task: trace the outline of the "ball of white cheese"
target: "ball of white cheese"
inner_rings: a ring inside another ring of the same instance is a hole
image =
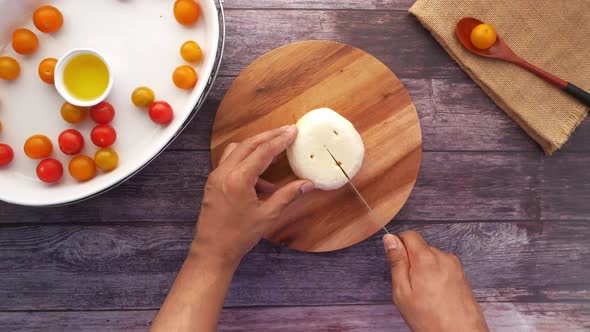
[[[327,147],[350,178],[354,177],[362,166],[365,152],[364,145],[361,137],[354,127],[351,122],[336,112],[328,108],[321,108],[309,112],[299,119],[296,124],[298,128],[298,134],[294,142],[287,150],[287,156],[293,172],[300,178],[307,179],[314,183],[316,188],[323,190],[332,190],[340,188],[347,183],[347,179],[326,149]]]

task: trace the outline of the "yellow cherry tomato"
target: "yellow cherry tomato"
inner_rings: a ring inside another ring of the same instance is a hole
[[[63,119],[67,122],[72,124],[76,124],[82,122],[86,117],[87,112],[87,108],[73,105],[65,101],[61,108],[60,112]]]
[[[178,23],[183,24],[181,25],[189,26],[193,25],[197,21],[200,16],[200,8],[198,4],[193,0],[177,0],[174,5],[173,10],[174,15]]]
[[[15,59],[11,57],[4,56],[0,58],[0,79],[7,80],[14,80],[19,76],[20,72],[20,65]]]
[[[203,54],[202,50],[198,44],[194,41],[190,40],[183,43],[180,49],[180,53],[183,59],[188,62],[197,62],[202,60]]]
[[[196,85],[198,78],[196,71],[190,66],[186,65],[183,65],[176,68],[173,74],[173,81],[175,85],[179,88],[184,89],[188,89],[192,88]]]
[[[33,135],[26,140],[24,147],[24,151],[27,156],[32,159],[40,159],[49,157],[53,151],[53,147],[52,143],[48,137],[43,135]]]
[[[486,24],[478,24],[472,31],[470,37],[472,43],[477,49],[484,50],[488,49],[494,45],[497,39],[497,34],[493,26]]]
[[[108,172],[114,170],[118,165],[119,159],[118,155],[114,149],[110,148],[101,148],[95,153],[94,158],[97,167],[103,171]]]
[[[54,84],[54,72],[56,64],[58,60],[54,58],[46,58],[40,62],[38,69],[38,74],[42,81],[48,84]]]
[[[135,89],[132,93],[131,99],[134,105],[138,107],[144,107],[144,108],[148,107],[153,103],[155,99],[155,95],[153,91],[150,88],[143,86]]]
[[[18,29],[13,32],[12,45],[14,50],[18,53],[22,55],[28,55],[33,53],[37,50],[39,43],[37,36],[30,30],[26,29]]]
[[[73,158],[69,163],[68,169],[71,176],[77,180],[83,182],[91,179],[95,177],[96,173],[96,167],[95,163],[93,159],[84,155],[80,155]]]

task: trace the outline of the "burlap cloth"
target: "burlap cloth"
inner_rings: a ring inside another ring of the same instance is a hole
[[[410,10],[451,56],[486,93],[501,108],[535,140],[539,143],[547,154],[551,154],[562,146],[587,114],[587,108],[569,95],[518,66],[501,61],[476,56],[463,48],[454,34],[456,24],[460,18],[470,16],[493,25],[498,33],[516,54],[533,64],[587,91],[590,87],[590,0],[417,0]]]

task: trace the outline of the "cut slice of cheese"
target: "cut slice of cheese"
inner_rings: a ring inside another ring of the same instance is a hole
[[[336,112],[328,108],[321,108],[307,112],[296,124],[298,128],[298,135],[293,143],[287,150],[287,157],[293,171],[298,177],[312,181],[317,189],[332,190],[337,189],[346,184],[347,180],[326,149],[327,147],[350,177],[354,177],[362,166],[365,152],[364,145],[361,137],[354,127],[351,122]]]

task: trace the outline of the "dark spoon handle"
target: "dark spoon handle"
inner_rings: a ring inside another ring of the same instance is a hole
[[[590,93],[589,93],[585,91],[573,84],[569,82],[568,82],[566,88],[565,86],[564,91],[571,95],[580,101],[588,106],[590,106]]]

